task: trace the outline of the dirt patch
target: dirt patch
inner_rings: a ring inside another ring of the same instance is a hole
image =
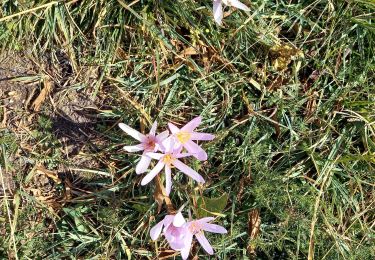
[[[64,91],[54,94],[55,106],[55,110],[51,116],[53,123],[53,133],[62,144],[65,156],[71,164],[88,167],[98,166],[91,163],[89,163],[88,160],[79,155],[80,152],[86,150],[96,150],[95,144],[100,137],[99,133],[95,131],[95,126],[97,122],[97,105],[89,98],[90,94],[86,92],[79,92],[71,90],[73,91]]]
[[[79,173],[75,173],[72,169],[77,168],[96,169],[100,167],[99,163],[93,159],[93,154],[98,151],[103,142],[103,136],[95,130],[98,120],[97,113],[101,98],[92,99],[91,88],[76,89],[72,86],[77,83],[88,84],[96,79],[96,68],[86,70],[89,75],[85,75],[86,71],[82,70],[78,75],[74,74],[66,57],[59,52],[50,55],[49,59],[42,57],[38,60],[18,52],[8,52],[0,55],[0,141],[7,134],[14,136],[17,148],[11,151],[6,147],[6,151],[9,155],[8,162],[14,166],[9,172],[8,176],[4,177],[5,191],[8,195],[14,191],[17,185],[15,176],[24,178],[35,165],[40,165],[56,172],[63,179],[68,178],[73,182],[81,177]],[[44,175],[37,175],[32,182],[28,183],[27,188],[36,196],[36,190],[43,192],[37,195],[46,197],[48,192],[55,194],[53,185]],[[52,125],[51,130],[40,129],[39,122],[42,116],[51,121]],[[46,87],[46,77],[50,85],[36,110],[34,105]],[[59,142],[61,147],[47,143],[41,144],[45,136]],[[56,155],[60,156],[58,164],[48,164],[48,160]],[[0,195],[5,193],[0,181]],[[28,159],[32,153],[35,159]]]
[[[15,142],[11,140],[11,136],[17,129],[20,123],[25,120],[24,112],[27,108],[29,102],[32,95],[38,86],[33,79],[35,79],[37,74],[34,70],[33,64],[26,56],[21,53],[15,52],[8,52],[0,55],[0,137],[1,143],[6,146]],[[3,176],[4,186],[0,181],[0,195],[4,195],[4,193],[11,194],[15,188],[14,173],[3,171]],[[9,160],[16,159],[14,158],[9,158]],[[8,153],[7,148],[6,151],[1,151]],[[8,148],[8,150],[12,150],[12,148]]]
[[[35,89],[36,86],[35,81],[33,83],[33,78],[35,79],[36,74],[33,67],[33,63],[25,56],[19,53],[11,53],[2,54],[0,57],[0,105],[5,106],[11,110],[26,109],[27,103],[26,101],[29,99],[30,95]]]

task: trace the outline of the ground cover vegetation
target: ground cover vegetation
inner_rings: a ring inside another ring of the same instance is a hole
[[[155,259],[180,258],[180,253],[170,249],[163,236],[153,242],[149,230],[162,220],[166,214],[184,205],[183,216],[196,218],[211,217],[229,233],[221,235],[206,233],[218,259],[372,259],[374,236],[375,110],[374,63],[374,0],[324,1],[240,1],[250,8],[250,12],[223,5],[222,26],[215,23],[212,0],[112,0],[30,1],[2,0],[0,7],[0,259]],[[199,184],[181,173],[173,174],[173,188],[167,197],[163,189],[164,176],[160,175],[148,185],[141,186],[142,176],[134,172],[142,154],[127,153],[122,147],[135,144],[118,126],[122,122],[146,134],[156,120],[160,129],[168,129],[167,121],[181,127],[197,116],[203,117],[198,131],[215,134],[215,140],[199,143],[208,154],[207,161],[189,160],[189,166],[204,178],[205,184]],[[193,242],[190,258],[209,258],[199,243]]]

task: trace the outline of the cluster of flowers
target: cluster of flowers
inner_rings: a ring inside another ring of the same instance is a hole
[[[199,183],[205,182],[202,176],[179,159],[186,157],[193,156],[197,159],[202,161],[207,160],[207,153],[194,141],[208,141],[214,139],[214,135],[206,133],[201,133],[194,131],[201,124],[201,117],[196,117],[180,129],[172,123],[168,123],[171,136],[168,130],[156,135],[157,122],[153,123],[149,134],[143,134],[125,124],[120,123],[119,127],[128,134],[140,142],[139,144],[131,146],[125,146],[124,149],[129,152],[134,152],[143,151],[141,158],[136,167],[136,173],[139,174],[145,173],[149,167],[152,159],[159,160],[155,166],[141,181],[141,185],[146,185],[161,172],[163,168],[165,169],[166,191],[168,197],[172,188],[172,167],[176,168]],[[204,235],[203,231],[223,234],[227,233],[226,229],[218,225],[208,223],[214,220],[213,216],[194,220],[186,221],[183,216],[180,209],[175,215],[166,215],[163,220],[154,226],[150,231],[150,235],[153,240],[157,239],[162,231],[171,248],[181,252],[182,259],[187,259],[191,248],[192,241],[194,236],[208,254],[213,254],[213,249]]]
[[[250,11],[250,9],[244,4],[237,0],[213,0],[213,13],[215,21],[220,25],[222,24],[223,14],[223,4],[227,6],[231,6],[245,11]]]

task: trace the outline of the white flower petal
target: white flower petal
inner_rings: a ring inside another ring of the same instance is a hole
[[[164,155],[164,154],[149,152],[148,152],[145,154],[153,159],[160,160]]]
[[[178,212],[175,216],[173,221],[173,225],[176,227],[180,227],[184,225],[183,224],[187,223],[186,222],[181,212]]]
[[[148,156],[144,155],[142,155],[141,158],[136,167],[136,174],[141,174],[147,171],[148,168],[150,164],[151,160],[152,159]]]
[[[159,222],[152,228],[151,227],[150,233],[151,239],[155,241],[159,236],[162,230],[163,226],[163,224],[164,220],[163,220]]]
[[[189,232],[186,236],[185,239],[185,246],[182,250],[181,248],[181,256],[183,260],[189,259],[188,258],[190,252],[193,236],[194,235]]]
[[[151,136],[155,136],[157,127],[157,121],[155,121],[152,126],[149,133]]]
[[[213,255],[213,249],[206,237],[204,236],[203,232],[198,232],[200,233],[195,234],[195,238],[196,237],[198,241],[204,249],[208,254]]]
[[[144,150],[143,145],[141,144],[137,144],[139,145],[128,146],[124,146],[123,149],[128,152],[136,152]]]
[[[119,127],[125,132],[129,135],[136,139],[137,140],[142,142],[142,141],[147,137],[136,130],[123,123],[119,123]]]
[[[171,191],[172,185],[171,169],[167,164],[165,167],[166,183],[166,194],[168,197]]]
[[[158,162],[156,166],[142,179],[141,184],[141,185],[145,185],[149,183],[162,169],[164,167],[164,163],[160,162]]]
[[[223,11],[222,5],[222,1],[220,0],[214,0],[213,5],[213,10],[214,20],[215,20],[217,24],[222,25]]]
[[[203,183],[205,182],[202,176],[188,166],[183,163],[177,159],[176,158],[173,162],[173,165],[182,172],[192,178],[198,182]]]
[[[232,6],[245,11],[250,11],[250,9],[244,4],[237,0],[228,0],[228,3]]]

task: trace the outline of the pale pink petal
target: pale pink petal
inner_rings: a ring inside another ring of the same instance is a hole
[[[175,149],[175,138],[174,140],[173,136],[168,137],[170,138],[165,139],[162,143],[162,144],[165,149],[164,153],[165,152],[168,153],[172,153]]]
[[[166,130],[156,136],[156,138],[157,142],[161,142],[164,141],[167,137],[168,139],[169,133],[169,132],[170,131]]]
[[[151,227],[150,233],[150,237],[151,235],[152,240],[156,240],[159,236],[162,230],[163,226],[163,224],[164,220],[163,220],[159,222],[152,228]]]
[[[186,157],[193,156],[193,154],[187,153],[179,153],[175,155],[175,158],[182,158]]]
[[[239,9],[246,11],[250,11],[250,9],[244,4],[237,0],[229,0],[228,3],[229,1],[230,5]]]
[[[175,215],[166,215],[163,221],[164,221],[164,232],[168,227],[168,226],[172,224],[174,219]]]
[[[214,253],[213,250],[213,249],[209,242],[204,235],[203,232],[198,232],[200,233],[195,234],[195,238],[196,237],[198,241],[207,253],[211,255]]]
[[[200,140],[209,141],[214,139],[216,137],[212,134],[206,133],[200,133],[195,132],[191,133],[191,140]]]
[[[196,220],[201,223],[206,223],[214,220],[216,218],[212,217],[206,217]]]
[[[172,185],[171,169],[167,164],[165,167],[166,183],[166,194],[168,197],[171,191]]]
[[[173,165],[182,172],[192,178],[198,182],[203,183],[205,182],[202,176],[192,169],[177,159],[176,158],[173,162]]]
[[[168,123],[168,126],[172,134],[174,134],[180,131],[180,129],[178,127],[171,123]]]
[[[159,161],[155,167],[142,179],[141,184],[141,185],[145,185],[149,183],[162,169],[164,167],[164,163],[163,163]]]
[[[141,141],[145,139],[147,137],[136,130],[123,123],[119,123],[119,127],[125,132],[129,135],[136,139],[136,140]]]
[[[192,141],[187,141],[184,145],[184,146],[188,151],[190,153],[199,160],[203,160],[201,161],[207,160],[207,155],[206,153],[199,145]]]
[[[223,227],[219,225],[207,223],[203,223],[205,224],[202,224],[202,228],[205,232],[206,231],[214,233],[226,234],[227,232],[227,230]]]
[[[184,227],[175,227],[174,225],[170,225],[164,232],[164,235],[170,247],[174,250],[178,250],[178,251],[184,248],[185,246],[185,237],[188,232],[186,228]]]
[[[186,223],[186,222],[181,212],[178,212],[175,216],[173,221],[173,225],[176,227],[181,227],[182,225]]]
[[[142,155],[140,160],[136,167],[136,174],[141,174],[145,172],[148,168],[150,164],[151,160],[152,159],[148,156],[144,155]]]
[[[181,248],[181,256],[183,260],[189,259],[188,258],[190,251],[193,237],[193,233],[192,235],[190,232],[186,234],[185,241],[185,246],[182,250]]]
[[[155,121],[152,125],[152,126],[149,133],[151,136],[155,136],[157,128],[157,121]]]
[[[161,133],[156,136],[156,143],[155,150],[158,151],[156,150],[164,151],[165,149],[164,144],[163,146],[163,141],[167,139],[169,135],[169,131],[167,130]]]
[[[164,155],[165,154],[158,153],[148,152],[145,154],[153,159],[160,160]]]
[[[217,24],[221,25],[222,24],[223,12],[222,4],[222,0],[214,0],[213,5],[213,10],[214,20],[215,20]]]
[[[124,146],[123,149],[128,152],[136,152],[144,150],[144,148],[142,144],[137,144],[139,145],[129,146]]]
[[[191,132],[197,127],[201,124],[201,122],[202,118],[199,116],[193,119],[184,126],[181,129],[181,131],[187,132]]]

